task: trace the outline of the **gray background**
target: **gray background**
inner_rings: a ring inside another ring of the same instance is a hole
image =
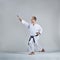
[[[22,19],[24,19],[29,22],[30,22],[31,16],[33,16],[33,15],[37,17],[38,22],[43,28],[43,33],[40,37],[39,42],[40,46],[41,44],[43,48],[44,47],[46,51],[59,51],[60,49],[60,1],[58,0],[0,0],[0,51],[15,52],[21,52],[25,51],[23,52],[27,51],[27,49],[28,45],[27,45],[29,34],[28,36],[27,28],[25,28],[25,26],[20,23],[16,16],[18,14],[24,18]]]

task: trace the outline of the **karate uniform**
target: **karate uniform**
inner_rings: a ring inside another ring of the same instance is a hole
[[[40,48],[38,44],[39,36],[40,35],[36,36],[35,37],[36,33],[36,32],[40,32],[40,34],[42,34],[42,30],[43,31],[41,26],[38,24],[37,23],[34,25],[31,23],[29,23],[24,20],[22,20],[22,24],[23,24],[28,28],[30,35],[30,36],[34,36],[35,43],[33,40],[33,38],[30,39],[30,41],[28,41],[29,52],[40,51],[41,46]]]

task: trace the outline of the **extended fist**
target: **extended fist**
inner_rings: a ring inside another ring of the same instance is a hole
[[[21,16],[20,18],[18,14],[17,16],[20,21],[22,21],[22,20]]]

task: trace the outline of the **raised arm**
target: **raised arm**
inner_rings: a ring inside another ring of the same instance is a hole
[[[18,18],[21,23],[22,21],[22,25],[23,23],[27,28],[29,25],[29,23],[24,20],[17,15]]]

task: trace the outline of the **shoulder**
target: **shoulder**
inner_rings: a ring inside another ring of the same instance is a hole
[[[37,23],[36,26],[40,27],[39,23],[38,25]]]
[[[37,27],[42,28],[40,24],[37,24]]]

